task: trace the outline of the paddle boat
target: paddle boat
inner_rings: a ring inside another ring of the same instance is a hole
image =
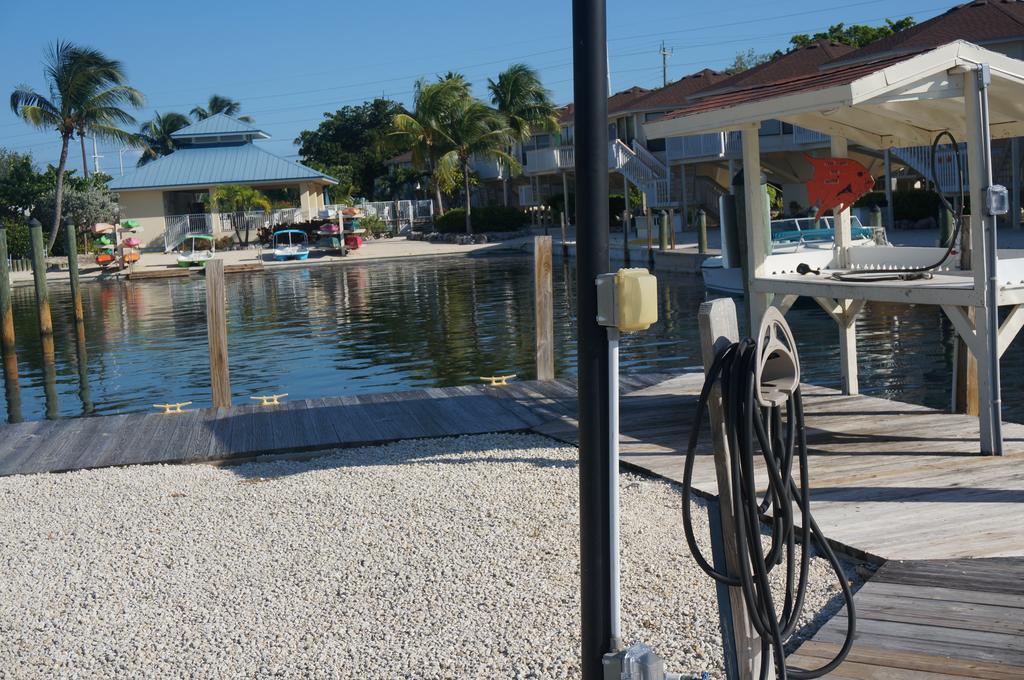
[[[185,242],[189,244],[189,248],[181,251],[176,259],[180,267],[190,267],[194,266],[205,267],[206,263],[215,257],[215,241],[212,235],[200,234],[193,234],[186,237]],[[209,246],[201,248],[198,246],[205,245]]]
[[[788,218],[771,222],[772,240],[771,254],[775,255],[813,250],[831,250],[834,246],[834,229],[833,216],[822,217],[816,224],[814,218]],[[701,274],[707,291],[741,297],[744,293],[741,267],[723,267],[723,257],[717,256],[705,259],[701,266]],[[874,247],[885,242],[884,233],[876,240],[874,228],[864,227],[857,216],[851,215],[851,247]]]
[[[274,259],[279,261],[290,260],[306,260],[309,254],[308,237],[304,231],[296,229],[286,229],[272,233],[272,240]]]

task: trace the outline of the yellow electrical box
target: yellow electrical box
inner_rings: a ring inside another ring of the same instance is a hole
[[[598,296],[598,324],[615,327],[622,332],[633,332],[645,330],[658,320],[657,303],[657,279],[644,268],[623,268],[614,273],[600,275],[597,280]]]

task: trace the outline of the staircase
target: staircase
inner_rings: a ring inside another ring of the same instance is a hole
[[[198,213],[196,214],[172,215],[165,216],[165,231],[163,236],[165,252],[169,252],[178,246],[190,236],[195,235],[210,235],[214,234],[213,223],[213,216],[209,214]]]
[[[673,206],[670,193],[669,172],[667,166],[634,139],[632,148],[617,139],[609,145],[609,169],[619,172],[646,194],[648,205],[655,208]]]

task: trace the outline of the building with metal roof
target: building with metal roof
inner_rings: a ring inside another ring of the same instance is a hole
[[[297,195],[298,207],[291,213],[296,220],[305,221],[312,219],[326,205],[325,188],[338,183],[336,179],[292,160],[285,159],[262,148],[255,141],[270,138],[264,131],[224,114],[216,114],[179,130],[172,135],[177,145],[174,152],[141,166],[109,182],[109,188],[118,193],[122,219],[136,219],[140,225],[141,237],[148,246],[174,247],[187,233],[233,233],[232,219],[209,212],[209,193],[215,186],[242,185],[262,189],[293,189]]]

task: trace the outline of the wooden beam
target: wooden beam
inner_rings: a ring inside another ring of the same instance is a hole
[[[836,251],[839,268],[846,268],[848,264],[848,252],[852,242],[851,229],[851,217],[850,206],[846,206],[841,210],[833,210],[835,224],[834,235]],[[830,149],[833,158],[848,158],[849,152],[847,138],[831,136]]]
[[[537,379],[547,381],[554,380],[553,332],[552,240],[550,236],[536,236],[534,240],[534,280],[535,302],[536,354],[536,363]]]
[[[977,331],[976,330],[973,315],[968,313],[968,308],[958,306],[946,305],[942,305],[941,308],[949,319],[960,337],[974,356],[977,357],[979,352]]]
[[[779,309],[782,314],[784,315],[790,310],[792,306],[799,298],[799,296],[780,293],[774,294],[771,305]]]
[[[715,567],[720,570],[724,567],[729,576],[737,576],[741,569],[749,569],[749,565],[740,564],[733,511],[730,456],[720,389],[716,386],[712,390],[708,403],[718,495],[717,513],[720,519],[720,537],[712,529],[712,543],[720,542],[721,550],[715,550]],[[726,651],[727,677],[755,678],[760,668],[761,644],[747,612],[741,587],[726,588],[720,584],[717,589],[720,620]],[[722,298],[700,304],[698,315],[702,357],[705,371],[709,370],[718,352],[739,340],[739,334],[735,304],[731,298]],[[733,659],[729,651],[734,651],[736,669],[727,668]],[[719,563],[719,554],[725,561],[724,565]],[[773,667],[768,676],[774,678]]]
[[[999,331],[998,346],[999,356],[1001,357],[1020,331],[1024,324],[1024,305],[1016,305],[1011,310],[1000,326]]]

